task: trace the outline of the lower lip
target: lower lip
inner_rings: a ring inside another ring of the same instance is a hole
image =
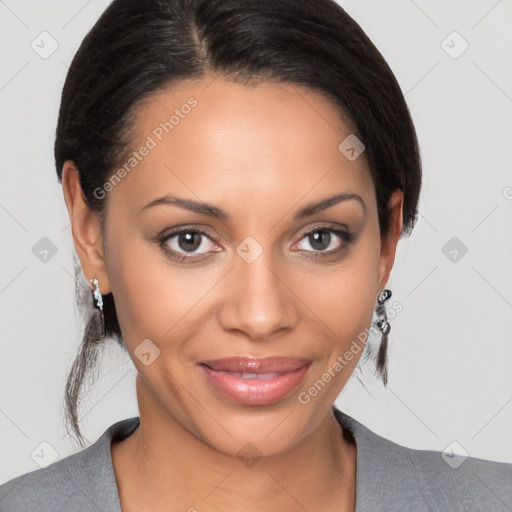
[[[209,382],[219,391],[225,396],[236,403],[247,405],[267,405],[278,401],[284,398],[300,385],[310,366],[310,363],[294,371],[284,373],[274,378],[262,379],[258,379],[252,378],[244,379],[228,373],[214,370],[204,365],[200,364],[199,366],[206,376]]]

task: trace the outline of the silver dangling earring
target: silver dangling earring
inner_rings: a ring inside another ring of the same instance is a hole
[[[103,310],[103,301],[102,296],[97,278],[90,279],[90,281],[95,288],[93,291],[93,297],[96,302],[95,306],[99,309],[102,328],[102,335],[105,336],[105,326]]]
[[[391,327],[387,319],[386,311],[383,305],[390,298],[392,294],[391,290],[387,289],[383,289],[379,294],[378,299],[377,313],[382,317],[376,322],[377,327],[378,327],[384,335],[390,332]]]
[[[379,316],[379,320],[375,323],[382,333],[381,341],[377,357],[377,369],[381,375],[384,383],[386,386],[388,381],[387,368],[387,357],[388,337],[391,327],[388,321],[384,304],[391,297],[392,293],[390,289],[382,289],[379,294],[378,299],[378,303],[376,307],[376,311]]]

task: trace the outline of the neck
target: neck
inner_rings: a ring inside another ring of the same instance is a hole
[[[305,511],[354,510],[355,500],[356,446],[347,442],[343,437],[341,427],[330,411],[315,430],[286,452],[260,458],[246,459],[220,452],[194,435],[169,415],[158,415],[157,404],[150,404],[139,395],[140,424],[136,431],[125,440],[111,445],[112,456],[123,512],[129,512],[148,509],[157,512],[168,509],[189,511],[230,510],[257,511],[270,510]]]

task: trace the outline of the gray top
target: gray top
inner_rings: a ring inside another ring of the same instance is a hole
[[[333,407],[334,414],[344,429],[353,434],[357,447],[357,457],[356,512],[392,511],[415,512],[437,511],[452,512],[512,511],[512,464],[473,458],[463,459],[451,452],[447,455],[440,452],[407,448],[384,438],[373,432],[353,418]],[[139,425],[139,416],[119,421],[110,426],[96,442],[79,452],[68,456],[48,466],[17,477],[0,486],[0,512],[122,512],[111,457],[110,444],[113,439],[123,439],[135,431]]]

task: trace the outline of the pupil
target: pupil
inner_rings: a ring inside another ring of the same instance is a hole
[[[200,246],[200,234],[196,233],[183,233],[179,235],[178,243],[181,249],[186,250],[190,250],[192,251],[196,249]],[[196,237],[196,240],[194,244],[194,237]],[[186,242],[186,244],[182,244],[182,242]]]
[[[330,238],[330,233],[326,231],[318,231],[311,234],[310,237],[310,241],[311,245],[314,249],[319,250],[325,249],[329,246]]]

